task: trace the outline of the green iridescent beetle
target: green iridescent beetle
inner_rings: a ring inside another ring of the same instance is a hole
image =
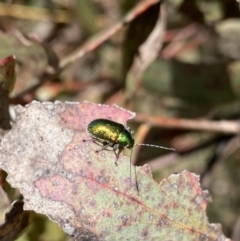
[[[95,152],[99,152],[108,148],[109,146],[113,150],[116,156],[115,164],[117,165],[117,161],[119,157],[120,154],[125,147],[132,150],[134,146],[138,145],[159,148],[169,150],[174,150],[173,148],[169,148],[161,146],[154,145],[148,144],[135,144],[134,138],[132,136],[132,132],[130,128],[128,126],[127,128],[123,125],[114,121],[107,119],[95,119],[88,124],[87,129],[88,134],[92,137],[95,142],[100,143],[104,146],[99,150]],[[136,187],[138,191],[137,177],[136,172],[136,168],[135,170],[135,173]],[[130,180],[131,178],[131,163],[130,165]],[[131,162],[132,155],[132,151],[131,150],[130,161]]]
[[[102,143],[103,144],[103,148],[98,151],[97,152],[101,151],[110,147],[112,148],[116,156],[116,159],[115,164],[117,164],[117,160],[121,152],[124,148],[125,147],[129,149],[132,149],[134,145],[134,140],[131,133],[131,130],[126,128],[122,124],[112,121],[108,119],[96,119],[89,123],[88,128],[87,126],[87,131],[90,136],[98,142]]]

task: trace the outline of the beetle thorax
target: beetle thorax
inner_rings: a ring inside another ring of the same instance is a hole
[[[130,149],[133,148],[134,144],[134,140],[131,134],[128,130],[124,129],[125,130],[121,131],[120,135],[119,133],[118,141],[117,141],[119,145],[123,146],[121,147],[126,147]]]

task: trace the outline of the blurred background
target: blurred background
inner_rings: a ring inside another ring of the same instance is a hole
[[[208,207],[207,214],[210,222],[222,224],[225,235],[236,241],[240,240],[240,143],[239,135],[240,127],[240,15],[239,2],[235,0],[167,0],[163,2],[155,0],[79,0],[8,0],[0,2],[0,60],[10,55],[16,55],[16,82],[10,96],[10,105],[11,117],[14,121],[14,106],[18,104],[25,105],[34,100],[43,101],[76,101],[81,102],[85,100],[97,103],[115,104],[135,112],[137,117],[127,123],[135,132],[136,143],[147,143],[176,148],[176,153],[147,147],[134,148],[134,165],[149,164],[154,175],[154,179],[158,182],[172,174],[186,170],[199,174],[203,189],[208,189],[213,201]],[[20,241],[41,240],[62,241],[71,239],[63,233],[60,227],[41,215],[37,215],[26,233],[18,239]],[[5,210],[1,210],[1,220],[4,219]]]

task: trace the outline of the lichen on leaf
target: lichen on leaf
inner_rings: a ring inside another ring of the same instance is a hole
[[[126,126],[127,119],[133,118],[134,114],[118,107],[96,104],[85,102],[80,104],[67,102],[44,103],[34,102],[24,107],[18,106],[16,110],[17,122],[13,124],[12,129],[2,140],[0,148],[0,165],[8,174],[8,180],[13,186],[18,188],[24,197],[25,209],[43,213],[56,222],[69,234],[74,236],[78,240],[197,240],[226,240],[219,225],[209,224],[205,212],[208,199],[207,193],[201,190],[198,176],[185,171],[179,174],[172,175],[158,184],[151,177],[145,167],[137,167],[137,173],[139,189],[139,195],[130,177],[129,170],[129,158],[121,154],[118,161],[118,166],[114,165],[116,155],[110,150],[106,150],[96,153],[101,147],[92,141],[86,130],[88,123],[96,118],[109,118]]]

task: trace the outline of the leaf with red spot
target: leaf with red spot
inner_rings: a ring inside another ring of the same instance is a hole
[[[99,105],[86,102],[81,104],[73,103],[42,103],[34,102],[25,107],[18,106],[16,110],[17,120],[12,129],[3,139],[0,148],[0,165],[8,174],[8,181],[15,187],[19,188],[24,197],[25,209],[45,214],[60,225],[69,234],[74,236],[78,240],[200,240],[226,240],[219,225],[209,224],[205,213],[208,198],[207,193],[201,190],[198,176],[185,171],[180,174],[172,175],[167,179],[158,184],[153,180],[147,166],[137,168],[137,173],[139,189],[139,196],[129,174],[129,158],[121,154],[118,161],[118,167],[114,163],[116,158],[113,151],[106,150],[96,153],[99,147],[95,142],[82,142],[91,138],[86,131],[87,124],[97,118],[109,118],[126,126],[127,119],[133,118],[134,114],[116,106]]]

